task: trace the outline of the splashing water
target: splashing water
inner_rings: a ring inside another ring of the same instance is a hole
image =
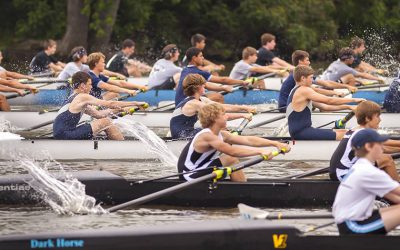
[[[11,132],[16,130],[17,129],[13,126],[11,124],[9,121],[4,119],[4,117],[0,116],[0,132]]]
[[[137,122],[131,119],[120,118],[115,120],[114,119],[114,124],[118,126],[123,134],[127,134],[135,137],[144,143],[148,147],[149,151],[153,153],[158,156],[158,157],[162,163],[168,166],[177,166],[177,162],[178,160],[176,155],[167,147],[166,143],[151,130],[140,122]]]
[[[99,214],[108,213],[100,205],[96,205],[96,200],[92,197],[85,194],[85,186],[76,179],[62,171],[58,173],[58,179],[46,170],[46,164],[44,168],[38,166],[41,164],[28,159],[20,158],[16,160],[18,164],[28,171],[29,174],[32,179],[23,180],[40,194],[43,199],[56,213],[65,215],[82,214]],[[56,163],[57,166],[63,170],[60,164]]]

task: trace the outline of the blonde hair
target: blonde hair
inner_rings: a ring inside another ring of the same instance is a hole
[[[94,52],[96,53],[92,53],[88,56],[87,63],[90,69],[93,69],[100,60],[101,59],[105,59],[105,55],[103,53],[99,52]]]
[[[186,96],[191,96],[197,92],[202,85],[206,83],[206,81],[203,76],[202,76],[199,74],[190,74],[186,76],[183,81],[183,91]]]
[[[257,50],[254,48],[249,46],[249,47],[244,48],[242,52],[242,59],[246,60],[247,59],[251,56],[255,55],[256,53],[257,55]]]
[[[307,77],[314,74],[314,70],[311,67],[307,66],[300,65],[296,67],[294,71],[294,78],[296,82],[300,82],[301,81],[301,77]]]
[[[203,128],[208,128],[212,126],[215,122],[218,116],[225,112],[225,110],[223,106],[221,104],[217,103],[210,103],[212,104],[208,104],[202,107],[198,113],[198,117]]]

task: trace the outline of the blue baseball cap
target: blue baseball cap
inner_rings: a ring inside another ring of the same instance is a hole
[[[389,138],[389,137],[385,135],[381,135],[378,133],[373,129],[362,129],[361,131],[357,132],[351,140],[351,144],[354,148],[358,149],[362,147],[367,143],[379,142],[379,143],[387,141]]]

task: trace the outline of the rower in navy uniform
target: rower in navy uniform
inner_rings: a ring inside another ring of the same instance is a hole
[[[330,179],[343,181],[342,180],[349,172],[354,164],[358,159],[355,155],[354,151],[351,146],[352,138],[360,131],[367,128],[372,129],[378,129],[381,119],[380,117],[381,113],[381,107],[373,101],[366,101],[359,104],[355,112],[358,126],[348,131],[339,144],[332,156],[330,163]],[[396,140],[388,140],[383,143],[384,153],[376,162],[376,166],[383,170],[393,179],[397,181],[399,180],[399,175],[398,175],[395,163],[390,153],[396,153],[400,152],[400,141]]]
[[[183,82],[183,89],[184,93],[187,97],[176,106],[170,121],[170,127],[172,138],[191,138],[202,129],[200,128],[193,127],[198,120],[197,114],[201,107],[209,103],[215,103],[204,96],[205,92],[205,87],[206,81],[203,76],[196,74],[188,74]],[[243,118],[251,120],[252,114],[257,111],[254,107],[242,105],[238,105],[222,104],[225,110],[229,112],[242,112],[240,111],[249,112],[246,114],[228,114],[228,120]]]
[[[124,138],[120,131],[112,122],[109,116],[122,111],[128,107],[145,105],[145,102],[130,102],[108,101],[102,100],[89,95],[92,88],[91,78],[88,73],[82,72],[76,72],[72,78],[72,86],[74,90],[71,96],[66,101],[63,107],[59,111],[53,125],[53,133],[55,139],[75,140],[84,139],[91,139],[95,135],[104,130],[108,139],[115,140],[123,140]],[[78,126],[80,120],[83,113],[87,114],[96,119],[90,123],[83,124]],[[100,106],[110,108],[110,109],[97,110],[94,106]]]
[[[192,74],[199,74],[203,76],[207,81],[206,85],[206,89],[214,91],[224,91],[231,92],[233,88],[229,85],[240,85],[247,86],[249,83],[245,81],[241,80],[232,79],[228,77],[223,77],[211,75],[209,72],[201,70],[197,67],[202,66],[204,61],[204,57],[201,49],[193,47],[186,50],[186,57],[188,58],[189,62],[188,66],[183,69],[181,73],[179,82],[176,88],[175,105],[178,105],[181,101],[185,99],[186,97],[183,91],[183,81],[187,75]],[[212,100],[217,101],[223,103],[223,96],[219,93],[212,92],[214,93],[208,93],[207,96]],[[214,84],[216,83],[224,84],[222,85]]]
[[[356,106],[346,105],[344,104],[353,102],[358,103],[364,101],[364,99],[358,98],[343,98],[329,97],[315,92],[311,87],[314,72],[310,67],[299,65],[294,69],[294,78],[296,82],[296,86],[291,92],[288,98],[286,116],[288,120],[288,124],[290,136],[294,139],[301,140],[340,140],[347,130],[341,129],[336,130],[330,129],[325,129],[313,128],[312,125],[311,115],[313,107],[318,108],[325,111],[354,110]]]
[[[201,124],[204,129],[199,132],[186,146],[183,150],[178,161],[178,173],[185,173],[194,170],[198,172],[184,174],[181,178],[189,181],[203,175],[211,173],[214,167],[230,166],[239,162],[238,157],[245,157],[259,155],[268,155],[271,159],[272,155],[271,152],[263,147],[271,146],[276,147],[280,150],[284,149],[286,153],[291,150],[287,144],[269,140],[253,136],[246,136],[234,135],[225,130],[227,118],[224,108],[220,103],[210,103],[202,107],[199,112],[199,119]],[[245,182],[246,178],[244,172],[241,170],[233,173],[230,177],[232,181]],[[237,145],[245,145],[249,147],[235,146]],[[219,153],[225,154],[219,157]]]
[[[359,234],[385,234],[397,227],[400,223],[400,188],[399,183],[388,176],[385,172],[374,166],[375,162],[383,155],[383,143],[388,140],[388,137],[379,135],[375,130],[367,128],[358,132],[353,138],[351,144],[358,159],[339,186],[333,206],[332,212],[339,231],[340,235]],[[375,210],[373,208],[376,197],[382,197],[397,205],[395,205]]]

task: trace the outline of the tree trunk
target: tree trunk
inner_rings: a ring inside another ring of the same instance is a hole
[[[69,55],[71,49],[77,46],[83,46],[87,49],[88,42],[89,20],[89,16],[81,13],[85,5],[83,0],[68,0],[67,15],[67,26],[66,31],[60,43],[59,48],[59,53],[63,55]]]
[[[92,8],[92,18],[95,14],[99,18],[101,27],[97,27],[92,31],[90,32],[91,36],[90,35],[89,42],[91,51],[104,51],[106,50],[111,38],[111,36],[115,22],[120,3],[120,0],[104,0],[107,8],[98,10],[98,14],[93,12],[96,11],[96,8]],[[97,32],[98,28],[102,30],[102,32]]]

